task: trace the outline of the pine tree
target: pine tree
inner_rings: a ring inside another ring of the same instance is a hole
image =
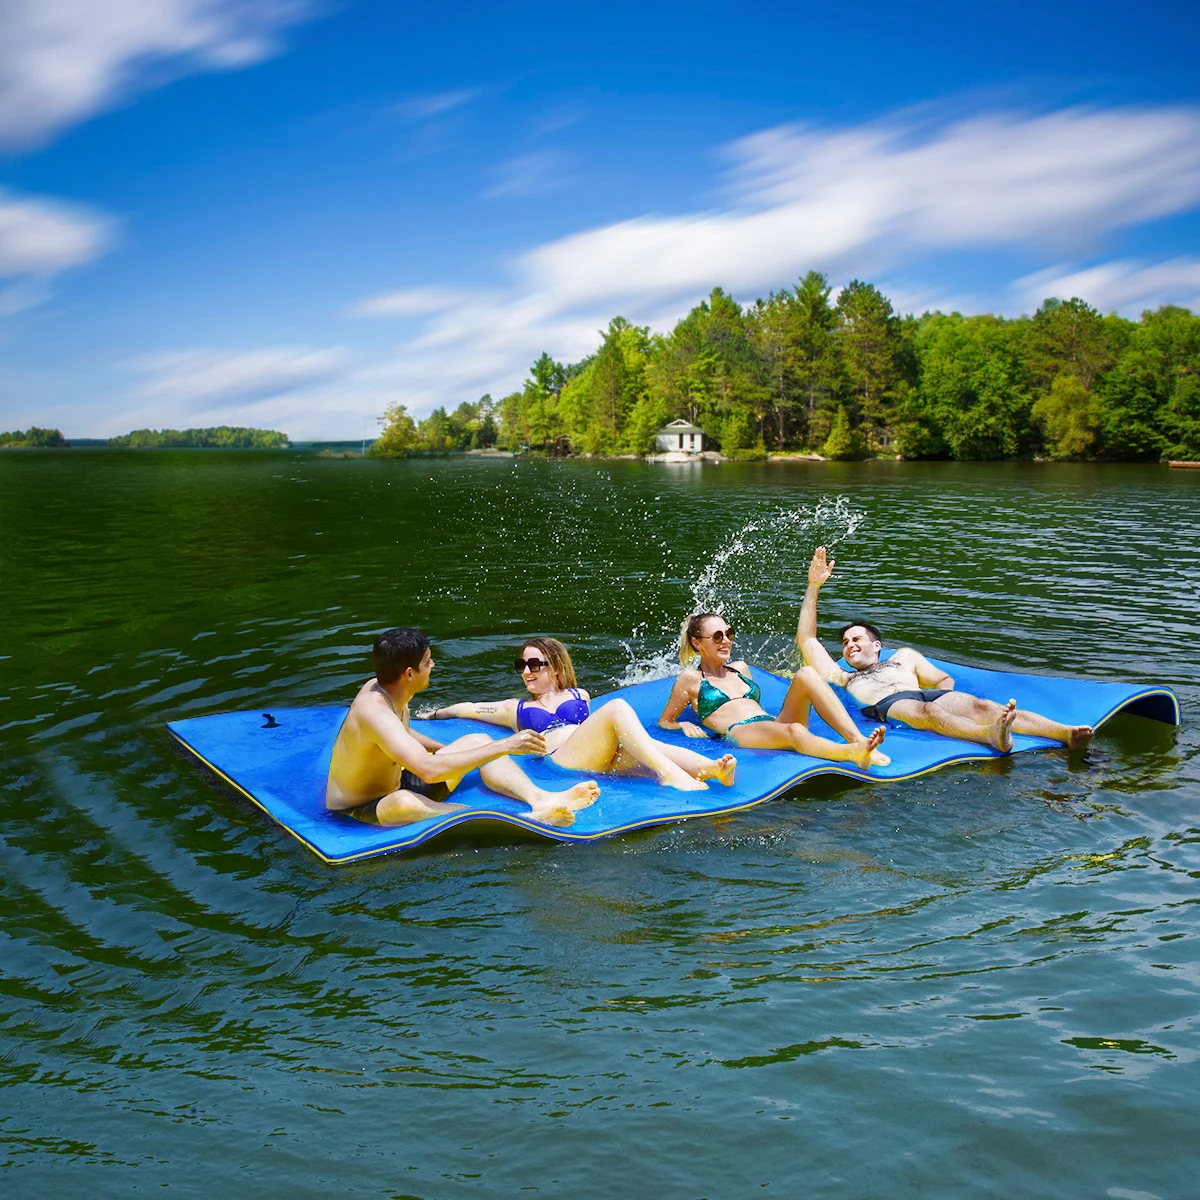
[[[858,445],[858,440],[851,429],[848,415],[844,405],[839,405],[832,428],[822,450],[824,457],[834,460],[847,460],[861,457]]]

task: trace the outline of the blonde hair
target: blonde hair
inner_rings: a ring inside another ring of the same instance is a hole
[[[691,616],[685,620],[682,627],[679,654],[681,664],[686,667],[690,664],[693,658],[699,657],[699,653],[692,644],[692,639],[700,637],[703,623],[710,618],[722,619],[718,613],[710,612],[705,612]]]
[[[559,690],[563,690],[577,687],[576,675],[567,647],[560,641],[551,637],[531,637],[523,640],[522,647],[534,647],[542,653],[549,664]]]

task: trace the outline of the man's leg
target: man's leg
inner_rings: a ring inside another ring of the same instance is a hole
[[[1069,726],[1030,711],[1016,708],[1014,700],[1002,705],[967,694],[951,691],[930,704],[935,716],[949,712],[970,721],[984,729],[986,735],[981,738],[960,733],[950,735],[977,741],[982,740],[1007,752],[1011,747],[1010,732],[1047,738],[1077,749],[1087,745],[1095,731],[1089,726]],[[901,701],[890,710],[900,716],[899,710],[910,702]],[[993,735],[997,735],[999,740],[993,740]],[[935,732],[946,732],[937,728]]]
[[[1017,733],[1048,738],[1062,742],[1070,748],[1080,749],[1086,746],[1094,736],[1094,728],[1085,725],[1069,726],[1049,719],[1039,714],[1026,710],[1017,709],[1012,730]]]
[[[849,742],[861,740],[863,736],[834,690],[813,667],[806,665],[795,673],[777,719],[786,725],[797,721],[807,727],[810,703],[815,708],[824,721]],[[877,765],[889,765],[890,757],[879,750],[874,750],[870,761]]]
[[[414,792],[402,789],[398,789],[380,799],[375,806],[375,816],[381,826],[401,826],[463,810],[466,806],[461,804],[436,801]]]
[[[601,790],[594,781],[586,780],[560,792],[551,792],[537,787],[513,760],[507,755],[483,765],[479,769],[482,780],[492,791],[528,804],[532,811],[531,816],[540,823],[557,826],[568,826],[574,822],[574,812],[595,802]],[[491,740],[484,734],[469,734],[443,747],[439,751],[478,745]],[[461,774],[446,782],[452,788],[456,787],[462,778]]]
[[[896,702],[888,709],[888,716],[916,728],[946,736],[988,745],[1004,753],[1012,749],[1011,731],[1017,712],[1015,701],[1011,700],[1003,706],[967,694],[950,691],[933,701],[904,700]]]

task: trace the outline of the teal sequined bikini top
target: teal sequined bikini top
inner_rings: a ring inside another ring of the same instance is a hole
[[[759,703],[761,693],[757,682],[746,677],[731,667],[727,668],[748,684],[748,690],[743,697],[732,697],[710,683],[706,678],[702,678],[695,705],[695,710],[701,721],[706,721],[711,714],[723,705],[735,699],[747,699]]]

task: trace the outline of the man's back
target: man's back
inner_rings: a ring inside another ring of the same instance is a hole
[[[378,732],[381,723],[395,722],[403,725],[402,719],[395,711],[389,698],[374,680],[370,680],[360,689],[340,730],[332,753],[326,796],[326,807],[336,811],[351,808],[394,791],[399,785],[404,764],[397,761],[381,747]]]

